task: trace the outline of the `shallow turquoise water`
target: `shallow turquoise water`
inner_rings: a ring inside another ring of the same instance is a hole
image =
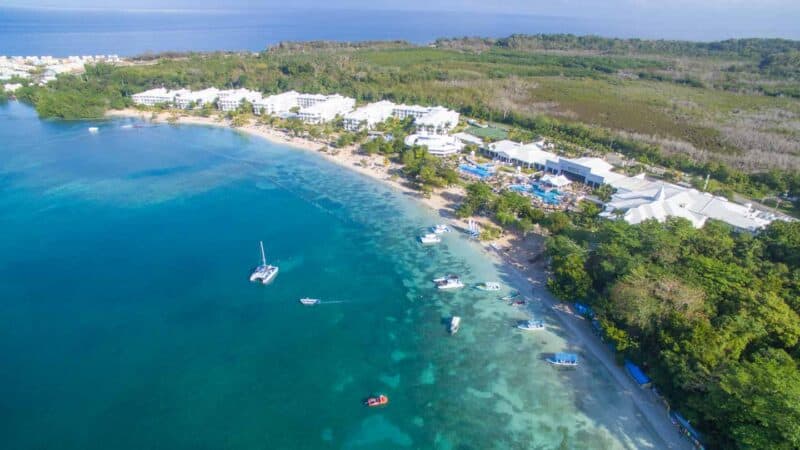
[[[426,249],[413,241],[420,228],[439,220],[403,195],[305,152],[264,142],[223,129],[146,125],[142,128],[122,128],[131,121],[112,121],[96,124],[39,121],[29,108],[13,103],[0,107],[0,360],[0,438],[4,449],[43,448],[76,449],[209,448],[330,449],[413,448],[557,448],[564,440],[568,448],[658,448],[623,394],[618,394],[606,373],[585,354],[581,369],[561,372],[543,363],[544,353],[572,349],[573,342],[543,310],[534,311],[550,325],[546,333],[524,334],[512,328],[526,314],[494,300],[495,296],[474,290],[445,293],[434,290],[429,279],[447,272],[459,272],[468,283],[506,278],[495,261],[458,234],[447,235],[440,246]],[[258,262],[258,240],[264,239],[269,260],[282,268],[275,282],[267,287],[247,283],[248,270]],[[361,398],[379,391],[391,396],[390,406],[376,411],[362,407]],[[454,313],[464,317],[459,335],[448,337],[444,320]],[[340,302],[309,308],[296,303],[303,295]],[[86,132],[89,125],[101,127],[97,136]]]

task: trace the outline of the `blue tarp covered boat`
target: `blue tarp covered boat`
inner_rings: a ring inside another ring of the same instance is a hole
[[[632,378],[641,386],[645,387],[651,383],[651,379],[636,365],[630,361],[626,360],[624,364],[626,369]]]

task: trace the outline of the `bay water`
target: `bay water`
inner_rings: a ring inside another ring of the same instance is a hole
[[[580,350],[546,308],[535,302],[532,313],[548,322],[548,331],[524,333],[513,326],[529,314],[497,300],[497,295],[466,288],[456,292],[436,291],[430,279],[454,271],[469,285],[492,279],[508,284],[512,276],[476,243],[457,233],[446,234],[440,246],[422,247],[415,240],[423,228],[441,221],[436,212],[378,182],[331,163],[314,154],[220,128],[150,124],[126,119],[96,122],[41,121],[29,107],[13,102],[0,106],[0,440],[4,449],[182,449],[329,449],[426,448],[448,449],[657,448],[653,435],[601,365],[585,354],[578,370],[557,370],[543,361],[548,352]],[[268,261],[281,266],[278,277],[268,287],[247,282],[250,269],[260,261],[259,239],[265,242]],[[388,394],[391,404],[377,410],[360,403],[370,394]],[[447,332],[447,319],[453,315],[462,316],[461,332],[452,337]],[[305,308],[297,300],[305,296],[323,299],[320,305]]]

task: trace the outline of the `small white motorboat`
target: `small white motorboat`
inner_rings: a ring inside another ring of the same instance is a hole
[[[266,262],[263,241],[261,241],[260,244],[262,257],[261,264],[254,269],[250,276],[250,282],[260,282],[265,285],[270,283],[277,276],[279,269],[277,266],[269,265]]]
[[[320,303],[321,301],[320,299],[308,298],[302,298],[298,301],[302,304],[307,306],[316,305]]]
[[[543,330],[545,327],[543,320],[528,320],[517,325],[517,329],[528,331]]]
[[[578,358],[577,354],[560,352],[555,354],[551,357],[547,358],[547,362],[553,365],[559,366],[563,366],[574,367],[578,366]]]
[[[459,329],[460,325],[461,318],[458,316],[453,316],[450,321],[449,327],[449,331],[451,335],[453,335],[457,333]]]
[[[419,238],[420,242],[423,244],[436,244],[441,242],[441,239],[437,234],[433,233],[427,233]]]
[[[498,291],[501,289],[501,285],[497,282],[485,282],[477,285],[476,288],[480,290],[487,291]]]
[[[93,134],[97,134],[99,132],[99,128],[97,127],[89,127],[88,129],[89,133]]]
[[[436,234],[440,234],[448,232],[452,231],[451,230],[447,225],[443,224],[438,224],[431,228],[432,232]]]
[[[444,277],[441,277],[433,280],[439,290],[440,289],[444,290],[451,289],[456,289],[464,287],[463,283],[457,275],[451,274]]]

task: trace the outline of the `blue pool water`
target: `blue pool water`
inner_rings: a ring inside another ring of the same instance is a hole
[[[540,198],[544,203],[554,205],[560,204],[562,194],[557,189],[547,190],[542,189],[536,184],[531,186],[525,185],[510,185],[509,188],[517,192],[531,194]]]
[[[494,173],[491,165],[486,164],[482,165],[478,165],[462,164],[459,169],[467,173],[478,177],[482,179],[490,176]]]

